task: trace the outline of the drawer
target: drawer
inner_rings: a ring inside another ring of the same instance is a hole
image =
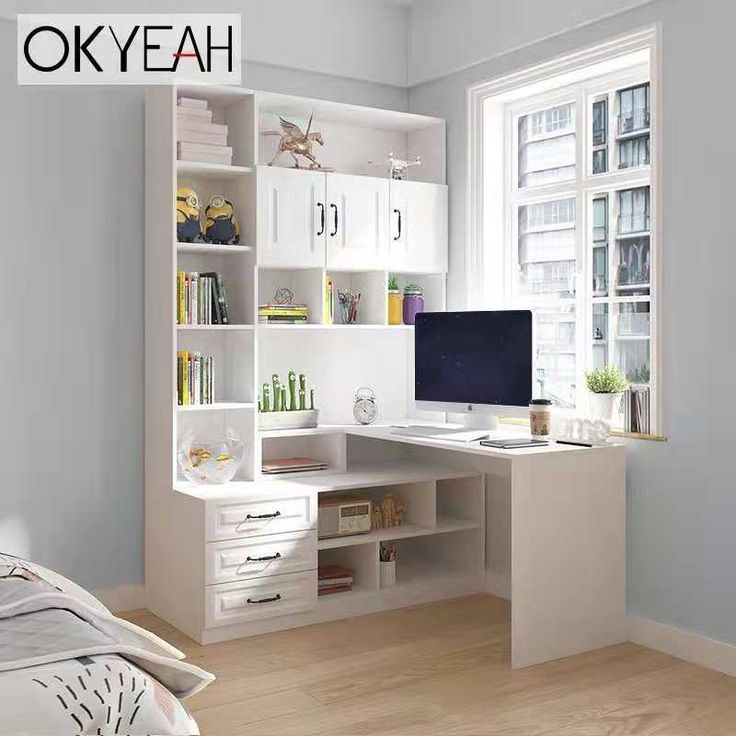
[[[207,541],[214,541],[280,533],[302,530],[316,529],[317,519],[317,492],[300,492],[293,495],[286,495],[275,498],[263,498],[244,501],[226,502],[214,502],[208,506],[206,536]]]
[[[206,547],[206,584],[213,584],[280,574],[315,570],[317,566],[317,536],[315,531],[311,530],[248,538],[241,540],[232,540],[208,543]]]
[[[209,586],[206,590],[206,627],[214,627],[248,622],[306,611],[315,607],[317,600],[317,575],[316,571],[279,575]]]

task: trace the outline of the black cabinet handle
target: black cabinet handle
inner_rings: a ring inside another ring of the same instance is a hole
[[[249,514],[246,515],[246,520],[259,520],[276,518],[282,515],[280,511],[276,511],[276,512],[268,514],[253,515]]]
[[[247,603],[252,605],[255,604],[260,604],[267,603],[276,602],[281,600],[281,594],[274,595],[276,596],[265,598],[259,599],[255,599],[247,598],[246,601]]]
[[[281,553],[275,553],[274,555],[258,557],[247,556],[246,561],[249,562],[260,562],[271,561],[276,560],[281,558]]]
[[[317,235],[323,235],[325,231],[325,205],[318,201],[317,205],[320,209],[320,229],[317,233]]]
[[[401,239],[402,221],[402,217],[400,209],[394,209],[393,212],[397,214],[398,234],[392,239],[395,241]]]
[[[336,236],[338,229],[338,208],[336,204],[333,203],[329,205],[334,211],[334,230],[330,234],[331,238],[332,237]]]

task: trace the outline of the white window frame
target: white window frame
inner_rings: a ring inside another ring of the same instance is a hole
[[[657,161],[660,134],[657,124],[660,107],[657,54],[659,31],[654,27],[509,76],[468,89],[469,148],[468,171],[468,250],[466,262],[467,308],[499,308],[508,305],[513,289],[515,262],[509,257],[518,241],[516,207],[526,204],[572,196],[576,198],[576,266],[578,271],[576,355],[576,380],[579,387],[584,385],[584,373],[593,348],[589,338],[593,333],[591,300],[592,268],[592,203],[595,193],[615,192],[609,199],[609,284],[613,265],[617,208],[615,191],[646,185],[650,186],[650,267],[651,271],[650,308],[651,433],[662,432],[661,391],[661,346],[660,339],[661,263],[659,239],[660,188]],[[523,188],[518,188],[518,117],[540,109],[574,100],[576,104],[576,179]],[[615,105],[609,102],[607,140],[608,172],[592,175],[592,104],[604,91],[624,88],[643,81],[650,82],[650,165],[618,170],[613,145],[616,130]],[[585,72],[593,65],[640,51],[648,51],[649,63],[645,67],[620,69],[591,78]],[[613,346],[612,323],[616,309],[614,299],[608,300],[609,351]],[[563,75],[572,80],[571,84],[544,90]],[[501,274],[487,269],[488,264],[501,264]],[[498,163],[503,165],[503,177],[498,176]],[[493,161],[493,173],[489,173],[489,160]],[[528,94],[537,87],[540,92]]]

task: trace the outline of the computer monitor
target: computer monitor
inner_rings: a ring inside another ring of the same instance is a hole
[[[417,313],[415,328],[415,401],[419,410],[468,413],[466,424],[473,426],[495,426],[498,415],[516,416],[525,414],[532,396],[533,376],[533,338],[532,313],[527,310]]]

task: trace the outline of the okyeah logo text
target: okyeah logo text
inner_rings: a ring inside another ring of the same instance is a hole
[[[68,85],[109,84],[153,85],[178,83],[239,84],[241,79],[241,19],[239,14],[75,14],[18,14],[17,21],[18,84],[42,84]]]

